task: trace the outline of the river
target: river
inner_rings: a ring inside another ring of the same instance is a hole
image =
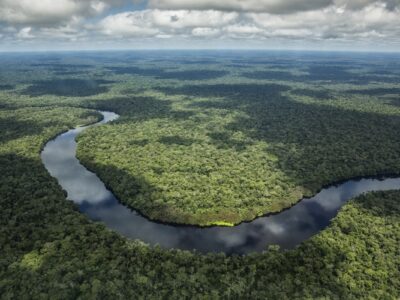
[[[90,127],[97,126],[116,120],[119,116],[111,112],[100,112],[104,118],[101,122],[91,125],[76,128],[60,135],[47,143],[40,156],[46,168],[68,194],[67,198],[77,204],[81,212],[85,214],[92,220],[102,222],[109,228],[128,238],[140,240],[151,245],[158,245],[164,248],[172,248],[190,250],[195,250],[202,253],[213,252],[223,252],[229,254],[244,254],[265,251],[269,245],[278,245],[283,249],[290,249],[313,236],[328,226],[332,218],[336,216],[339,209],[350,199],[367,192],[400,189],[400,178],[394,178],[378,179],[368,178],[357,180],[349,180],[340,184],[325,188],[313,197],[303,199],[294,206],[277,214],[261,217],[251,222],[245,223],[232,227],[217,227],[202,228],[194,226],[177,226],[153,222],[131,209],[122,204],[118,200],[106,187],[96,174],[87,170],[76,157],[77,144],[75,138],[82,132]]]

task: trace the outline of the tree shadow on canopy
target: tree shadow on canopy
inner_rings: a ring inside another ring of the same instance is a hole
[[[226,110],[238,112],[234,120],[226,125],[223,133],[211,131],[209,135],[217,147],[226,142],[236,132],[241,132],[254,141],[265,141],[268,145],[267,151],[278,157],[278,166],[288,176],[314,193],[323,185],[357,176],[396,173],[400,173],[400,137],[397,132],[400,127],[400,117],[396,115],[347,110],[327,105],[307,104],[295,101],[282,93],[291,89],[287,86],[274,84],[259,85],[255,84],[219,84],[217,85],[187,85],[175,88],[159,88],[161,92],[172,95],[186,95],[193,99],[187,102],[187,107],[200,111],[205,109],[220,110]],[[198,100],[194,97],[209,98]]]

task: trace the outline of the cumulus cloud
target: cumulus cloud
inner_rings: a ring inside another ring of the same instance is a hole
[[[50,27],[48,28],[44,28],[40,29],[39,33],[42,38],[50,39],[52,40],[56,39],[60,40],[61,39],[63,40],[76,41],[80,39],[85,37],[87,33],[86,30],[78,26],[74,26],[70,24],[66,25],[55,28]]]
[[[223,26],[230,23],[238,18],[238,13],[234,12],[224,12],[212,10],[203,11],[189,10],[164,11],[160,10],[149,10],[149,12],[155,25],[162,27],[178,28],[199,27],[210,27]]]
[[[3,41],[46,41],[60,40],[69,41],[92,41],[100,44],[104,41],[154,41],[153,45],[160,43],[176,47],[175,40],[184,40],[189,42],[202,40],[219,41],[221,45],[247,45],[249,41],[270,45],[279,39],[285,43],[299,41],[304,44],[317,42],[322,44],[327,41],[346,41],[350,44],[355,44],[360,41],[372,44],[389,43],[400,49],[400,0],[299,0],[295,1],[273,0],[150,0],[146,8],[142,4],[138,10],[132,10],[132,0],[0,0],[0,32]],[[110,10],[115,4],[122,4],[130,2],[124,11],[123,6],[117,10]],[[237,44],[228,44],[233,40]],[[246,40],[245,44],[239,41]]]
[[[102,13],[109,5],[108,1],[92,0],[14,0],[0,0],[0,21],[12,24],[47,24],[45,25],[56,24],[69,20],[72,18],[80,16],[87,16]]]
[[[305,11],[319,10],[331,6],[337,6],[355,10],[364,8],[365,7],[378,2],[383,4],[387,9],[392,10],[400,5],[400,0],[315,0],[298,0],[294,1],[280,0],[206,0],[149,0],[149,6],[152,8],[174,10],[186,9],[197,10],[208,10],[212,9],[226,11],[251,12],[261,12],[275,14],[287,14]]]
[[[329,38],[346,38],[365,36],[369,36],[372,32],[376,36],[395,36],[399,37],[400,31],[400,15],[399,11],[395,11],[387,10],[383,3],[375,3],[355,11],[349,10],[345,10],[335,7],[331,7],[320,11],[300,12],[294,14],[282,16],[283,15],[261,14],[251,13],[247,15],[254,23],[263,28],[271,35],[283,36],[320,38],[318,39]]]
[[[335,5],[340,7],[344,7],[348,9],[357,10],[362,9],[373,4],[379,3],[389,10],[393,10],[400,5],[400,1],[398,0],[383,0],[379,1],[373,0],[335,0]]]
[[[100,22],[99,27],[102,32],[108,35],[127,36],[153,36],[158,35],[159,31],[154,25],[152,21],[151,12],[149,11],[140,11],[136,12],[127,12],[114,15],[108,16]]]
[[[30,39],[34,38],[34,35],[32,35],[32,28],[30,27],[26,27],[22,28],[17,34],[17,37],[21,39]]]
[[[228,33],[244,35],[259,34],[263,32],[263,29],[253,24],[235,24],[233,25],[227,26],[224,31]]]
[[[110,35],[135,36],[153,36],[159,34],[162,36],[173,34],[187,34],[190,32],[195,36],[215,36],[219,30],[217,29],[233,22],[238,18],[238,14],[233,12],[209,11],[198,11],[184,10],[172,11],[150,10],[139,11],[127,12],[109,16],[102,20],[99,25],[100,30],[104,33]]]
[[[138,36],[181,36],[233,38],[258,38],[279,37],[295,39],[335,39],[357,37],[357,38],[395,36],[400,34],[400,10],[389,10],[384,2],[376,2],[356,10],[333,5],[319,10],[304,11],[288,14],[260,13],[251,12],[243,13],[212,10],[161,10],[157,9],[122,13],[106,17],[100,24],[101,31],[109,35]]]
[[[192,31],[192,35],[196,37],[215,37],[221,34],[221,33],[220,29],[215,28],[203,27],[197,27],[199,28],[194,28]]]
[[[227,11],[241,11],[264,12],[283,14],[301,11],[314,10],[326,7],[333,4],[333,0],[299,0],[295,1],[279,0],[217,0],[219,1],[211,0],[149,0],[149,6],[153,8],[164,9],[181,9],[204,10],[209,10],[211,9]]]

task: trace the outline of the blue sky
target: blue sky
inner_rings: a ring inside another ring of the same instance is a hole
[[[144,49],[281,49],[324,50],[387,51],[400,51],[400,0],[374,1],[370,0],[175,0],[13,0],[0,0],[0,51],[71,50]]]

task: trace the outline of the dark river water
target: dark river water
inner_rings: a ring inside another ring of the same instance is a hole
[[[107,123],[119,118],[117,114],[110,112],[102,112],[104,120],[94,125],[73,129],[48,142],[41,154],[42,160],[49,173],[58,180],[63,189],[67,191],[69,199],[79,205],[80,211],[93,220],[103,222],[108,227],[126,237],[133,239],[138,239],[152,245],[159,245],[165,248],[173,248],[191,250],[195,249],[199,252],[220,252],[242,254],[265,251],[268,245],[278,245],[283,249],[293,248],[328,226],[331,220],[346,201],[365,192],[400,188],[400,178],[350,180],[338,185],[326,188],[311,198],[302,200],[292,207],[278,214],[259,218],[249,223],[243,223],[234,227],[220,227],[200,228],[192,226],[176,226],[157,223],[149,220],[132,210],[121,204],[97,176],[80,164],[76,157],[76,136],[87,128]]]

